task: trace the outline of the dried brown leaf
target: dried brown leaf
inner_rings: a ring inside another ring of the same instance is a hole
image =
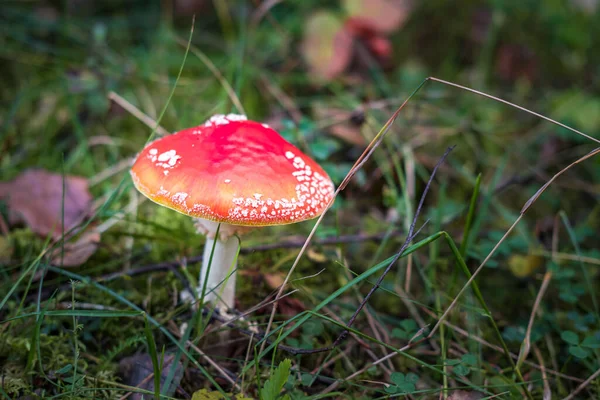
[[[327,261],[328,260],[326,256],[322,253],[315,250],[311,248],[309,248],[306,252],[307,258],[312,261],[318,263],[323,263]]]
[[[54,251],[51,258],[53,264],[68,267],[78,266],[86,262],[96,251],[100,242],[100,234],[96,232],[85,232],[77,241],[66,243],[63,249],[59,248]]]
[[[125,384],[152,392],[154,390],[153,367],[151,355],[143,353],[124,358],[119,363],[119,372]],[[176,363],[174,376],[167,391],[167,395],[171,396],[173,395],[183,376],[183,365],[180,361]],[[174,355],[166,353],[160,378],[161,386],[165,384],[174,360]],[[139,400],[145,398],[149,398],[141,393],[133,393],[128,399]]]
[[[267,285],[270,289],[278,289],[283,283],[285,279],[285,274],[281,273],[267,273],[263,275],[265,281]]]
[[[485,397],[481,392],[474,391],[458,390],[457,390],[452,392],[452,393],[448,398],[448,400],[479,400]]]
[[[314,107],[314,112],[317,119],[326,121],[332,125],[327,126],[327,130],[330,134],[339,138],[348,143],[359,146],[363,146],[366,144],[366,140],[361,133],[359,124],[355,123],[352,118],[354,114],[350,111],[338,108],[326,107]]]
[[[63,234],[63,220],[62,216],[63,204],[63,177],[59,174],[55,174],[39,169],[32,169],[24,172],[11,181],[0,183],[0,198],[7,200],[9,211],[9,222],[13,224],[23,222],[34,232],[43,236],[50,234],[55,240]],[[85,178],[73,176],[65,176],[64,211],[64,233],[79,225],[91,213],[92,205],[92,197],[88,190],[88,184]]]
[[[496,70],[499,76],[504,80],[513,81],[522,78],[532,81],[537,77],[538,65],[536,55],[532,49],[522,44],[503,44],[498,50],[496,65]]]
[[[280,299],[278,303],[278,311],[281,315],[288,316],[295,316],[305,311],[307,308],[302,301],[296,298],[289,296],[287,296]],[[269,311],[266,307],[265,313]]]

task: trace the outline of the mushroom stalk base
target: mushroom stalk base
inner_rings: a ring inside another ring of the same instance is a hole
[[[233,235],[225,239],[211,238],[207,237],[205,245],[201,270],[199,280],[198,294],[201,296],[205,278],[207,283],[204,301],[212,302],[226,309],[230,309],[234,308],[236,278],[237,256],[239,245],[239,239]],[[212,263],[210,258],[214,244],[214,250]]]

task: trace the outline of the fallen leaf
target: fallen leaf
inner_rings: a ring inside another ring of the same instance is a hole
[[[341,139],[348,143],[359,146],[364,146],[367,142],[361,133],[360,126],[363,121],[359,119],[359,121],[355,121],[356,113],[342,109],[323,106],[317,106],[313,108],[315,117],[320,121],[322,121],[332,124],[326,127],[327,131],[332,135]],[[365,117],[362,114],[360,116]]]
[[[598,0],[571,0],[570,2],[573,6],[575,8],[580,10],[585,13],[589,15],[594,15],[597,11],[599,8],[599,4]]]
[[[327,261],[328,260],[326,256],[324,254],[317,251],[311,248],[308,248],[307,252],[306,250],[306,255],[308,259],[314,262],[319,263],[323,263]]]
[[[290,316],[295,316],[303,312],[307,309],[301,300],[288,296],[279,300],[278,305],[278,312],[282,315],[292,317]]]
[[[73,242],[69,242],[65,244],[64,249],[58,248],[52,253],[51,258],[52,264],[68,267],[78,266],[86,262],[96,251],[100,242],[100,234],[96,232],[87,232],[82,234],[80,238]]]
[[[355,28],[364,30],[365,32],[370,31],[378,33],[390,33],[396,31],[404,24],[408,17],[412,8],[411,2],[406,0],[343,0],[343,6],[349,18],[348,20]]]
[[[479,400],[484,398],[485,396],[481,392],[473,391],[459,390],[457,390],[452,392],[452,393],[448,398],[448,400]]]
[[[530,276],[535,272],[542,266],[544,265],[545,258],[541,256],[532,254],[528,255],[520,255],[516,254],[511,256],[508,260],[508,265],[513,275],[519,278],[524,278]]]
[[[325,11],[319,11],[309,17],[304,28],[304,35],[301,47],[301,53],[311,72],[315,74],[318,79],[330,80],[341,74],[348,66],[350,63],[352,55],[353,37],[344,27],[342,20],[333,13]]]
[[[496,65],[496,70],[499,76],[504,80],[513,81],[522,78],[532,81],[536,78],[538,69],[537,59],[534,52],[527,46],[520,44],[503,44],[498,51]]]
[[[151,376],[154,371],[150,354],[139,354],[122,359],[119,363],[119,373],[123,378],[123,383],[130,386],[154,392],[154,380]],[[183,365],[179,361],[176,366],[175,373],[170,385],[165,394],[169,397],[173,395],[183,376]],[[163,386],[171,370],[175,355],[166,353],[160,379]],[[134,393],[128,398],[136,400],[140,400],[148,397],[141,393]]]
[[[265,281],[270,289],[276,289],[280,287],[283,283],[286,276],[282,273],[265,273],[263,276]]]
[[[0,236],[0,263],[7,263],[10,261],[13,251],[13,246],[11,242],[8,238],[4,236]]]
[[[56,174],[38,169],[32,169],[24,172],[11,181],[0,183],[0,198],[7,200],[9,212],[9,222],[13,224],[23,222],[35,233],[44,236],[51,234],[54,239],[60,238],[63,231],[67,232],[78,225],[92,212],[92,197],[88,190],[88,184],[85,178],[74,176],[64,176],[65,193],[63,197],[63,178],[60,174]],[[64,219],[62,215],[63,208],[64,199]]]

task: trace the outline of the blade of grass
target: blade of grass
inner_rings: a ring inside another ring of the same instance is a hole
[[[108,295],[123,304],[136,311],[145,313],[146,312],[135,304],[125,298],[107,287],[99,284],[88,277],[82,276],[60,268],[53,267],[49,267],[50,270],[54,272],[68,277],[72,279],[77,279],[83,283],[88,284],[100,291]],[[149,315],[147,315],[148,320],[152,325],[156,327],[191,361],[202,373],[208,380],[220,393],[225,394],[225,393],[221,387],[208,372],[193,356],[170,332],[157,321]]]
[[[154,394],[155,400],[159,400],[161,395],[160,385],[161,383],[161,366],[159,363],[156,346],[152,332],[149,325],[147,316],[144,312],[144,330],[149,353],[152,361],[154,376],[153,375],[154,383]]]
[[[461,256],[465,259],[467,250],[469,243],[469,239],[478,199],[479,195],[479,191],[481,182],[481,172],[477,176],[471,199],[463,233],[463,237],[461,242],[460,251]]]
[[[484,310],[492,325],[492,327],[504,351],[506,357],[522,383],[526,382],[523,376],[512,358],[508,347],[492,314],[484,299],[482,294],[476,281],[472,280],[471,286],[476,297],[480,305]],[[456,260],[463,272],[470,280],[473,276],[467,266],[459,250],[449,234],[444,232],[444,238],[446,241],[456,259]],[[525,393],[529,399],[533,399],[527,388],[524,386]],[[430,333],[430,336],[434,333]]]

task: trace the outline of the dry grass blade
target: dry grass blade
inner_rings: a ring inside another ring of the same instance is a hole
[[[356,161],[350,170],[336,190],[331,200],[322,214],[320,215],[299,252],[275,298],[272,311],[265,332],[265,338],[269,335],[277,309],[277,302],[281,296],[291,276],[298,264],[302,256],[307,249],[315,233],[327,212],[335,200],[337,196],[346,186],[351,179],[370,157],[374,151],[381,143],[388,131],[410,99],[418,90],[423,85],[422,83],[417,90],[402,103],[386,123],[381,130],[371,142]],[[263,352],[266,341],[262,343],[259,353]]]
[[[168,131],[159,125],[157,125],[157,122],[128,101],[115,92],[111,91],[108,96],[110,100],[114,101],[116,103],[147,126],[152,129],[156,128],[156,132],[161,136],[165,136],[170,134]]]
[[[552,271],[548,270],[545,274],[539,291],[532,309],[528,325],[517,363],[517,368],[519,368],[528,355],[531,347],[531,342],[530,340],[536,313],[537,313],[541,303],[541,301],[548,287],[552,277]],[[554,218],[554,225],[552,243],[552,252],[553,256],[557,252],[558,244],[558,218]],[[542,371],[545,376],[545,372],[543,369]]]
[[[579,386],[568,396],[563,399],[566,400],[570,400],[574,399],[576,395],[584,389],[597,378],[600,377],[600,369],[599,369],[595,372]]]
[[[230,83],[227,81],[218,69],[210,59],[200,50],[194,46],[190,44],[190,51],[203,62],[210,71],[219,82],[227,93],[230,99],[234,105],[237,109],[240,114],[247,115],[242,104]],[[177,42],[184,47],[188,47],[188,42],[181,38],[176,38]]]
[[[499,247],[506,239],[521,220],[529,209],[541,195],[558,177],[571,168],[597,154],[600,153],[600,148],[597,148],[567,166],[557,173],[536,192],[526,203],[523,207],[519,216],[485,258],[462,288],[442,315],[428,336],[430,337],[438,330],[443,320],[445,320],[450,311],[454,308],[462,294],[463,294],[494,254]]]
[[[437,82],[464,90],[499,102],[528,113],[533,115],[546,121],[550,122],[575,133],[588,139],[600,144],[600,140],[586,134],[580,131],[538,113],[495,96],[490,95],[474,89],[454,83],[436,78],[433,77],[429,77],[428,80],[436,81]]]
[[[521,210],[521,214],[524,214],[531,206],[555,180],[565,172],[574,166],[592,157],[600,152],[600,148],[596,148],[584,156],[578,159],[557,173],[540,188],[526,203]]]
[[[552,272],[548,270],[545,274],[533,307],[531,312],[529,321],[517,363],[517,368],[520,368],[520,366],[529,354],[531,346],[531,335],[536,315],[541,304],[542,299],[547,290],[552,277]]]
[[[534,346],[533,350],[540,366],[540,368],[542,375],[544,389],[543,394],[543,400],[551,400],[552,397],[545,366],[543,362],[543,358],[541,352],[537,346]]]

